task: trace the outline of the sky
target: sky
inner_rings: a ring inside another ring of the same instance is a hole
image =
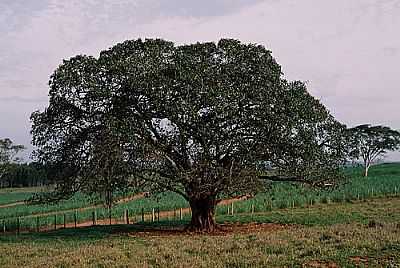
[[[181,45],[201,41],[217,41],[221,38],[235,38],[247,43],[261,44],[271,51],[280,65],[287,79],[307,81],[309,91],[323,102],[338,120],[350,126],[367,123],[386,125],[400,130],[400,0],[204,0],[54,0],[0,0],[0,138],[9,137],[17,143],[29,146],[31,140],[29,115],[36,110],[43,110],[48,103],[48,81],[51,74],[63,60],[79,54],[98,56],[101,51],[127,39],[146,38],[163,38]],[[400,153],[389,154],[388,160],[400,160]]]

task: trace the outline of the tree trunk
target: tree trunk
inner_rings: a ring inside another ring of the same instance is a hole
[[[192,199],[189,201],[192,212],[192,216],[190,224],[187,228],[192,231],[207,232],[213,232],[216,227],[215,216],[216,198],[211,196],[212,197],[208,197]]]
[[[369,163],[365,163],[365,168],[364,177],[368,177],[368,173],[370,166],[370,164]]]

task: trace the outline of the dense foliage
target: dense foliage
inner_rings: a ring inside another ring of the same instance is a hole
[[[202,43],[178,46],[163,40],[143,40],[138,39],[121,43],[101,53],[98,59],[88,56],[77,56],[66,61],[55,71],[50,80],[50,105],[45,111],[32,113],[33,143],[39,148],[36,153],[39,160],[62,168],[58,190],[67,196],[80,189],[100,190],[112,188],[99,186],[108,184],[116,189],[144,184],[154,190],[170,190],[179,193],[189,201],[193,214],[191,226],[197,229],[213,230],[215,207],[221,197],[255,192],[265,185],[262,179],[287,180],[301,181],[315,185],[340,178],[339,167],[344,158],[342,134],[344,127],[335,120],[321,103],[310,95],[302,82],[288,82],[283,79],[281,69],[267,49],[260,45],[243,44],[238,41],[223,39],[216,43]],[[93,181],[98,173],[102,179]]]

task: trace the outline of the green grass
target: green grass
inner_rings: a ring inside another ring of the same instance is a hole
[[[321,267],[335,264],[341,267],[396,267],[400,260],[400,164],[385,164],[372,167],[368,178],[361,177],[362,168],[345,169],[349,180],[338,188],[328,191],[323,191],[276,182],[268,192],[259,194],[252,199],[234,203],[234,215],[227,215],[229,206],[220,206],[217,210],[217,222],[222,223],[262,223],[285,224],[284,228],[269,230],[258,230],[242,233],[232,233],[222,236],[178,235],[161,237],[143,234],[143,230],[172,228],[182,228],[189,220],[189,215],[185,215],[183,221],[162,219],[158,222],[132,225],[97,226],[93,227],[61,230],[43,233],[13,234],[0,235],[0,267],[183,267]],[[20,216],[20,228],[34,230],[36,226],[36,217],[22,218],[40,213],[57,211],[61,214],[56,217],[57,224],[63,224],[63,211],[87,206],[97,202],[78,194],[74,199],[50,206],[42,205],[29,206],[23,205],[0,209],[0,219],[4,219],[8,230],[16,230],[16,217]],[[129,209],[130,216],[135,219],[144,208],[145,213],[150,213],[154,207],[164,211],[188,206],[187,202],[181,197],[173,193],[166,193],[160,196],[140,199],[116,206],[112,211],[113,218],[122,218],[125,210]],[[30,189],[1,189],[0,194],[0,204],[7,204],[24,200],[32,193]],[[41,227],[54,225],[54,216],[39,217]],[[91,220],[92,209],[78,213],[78,222]],[[106,208],[95,208],[98,220],[109,217]],[[72,222],[74,213],[66,213],[67,222]]]
[[[253,205],[256,212],[263,212],[272,210],[289,208],[293,207],[307,207],[310,205],[338,202],[350,202],[356,200],[365,200],[373,198],[396,196],[400,196],[400,164],[395,164],[384,164],[372,167],[370,171],[370,176],[366,178],[362,177],[362,168],[351,168],[345,170],[349,178],[345,183],[334,189],[330,190],[326,190],[314,189],[286,183],[274,183],[268,192],[258,194],[255,198],[237,203],[236,202],[234,210],[239,213],[251,212]],[[227,212],[227,208],[219,208],[217,212],[222,214]]]
[[[362,224],[367,224],[376,219],[380,222],[391,223],[395,224],[400,222],[400,198],[383,198],[364,201],[359,201],[352,203],[344,203],[322,204],[307,208],[284,209],[276,211],[257,213],[246,213],[231,215],[221,215],[217,217],[220,222],[237,222],[242,223],[257,222],[261,223],[266,222],[284,224],[292,224],[308,226],[326,226],[336,224],[344,224],[356,222]]]
[[[94,202],[86,196],[82,194],[76,194],[74,197],[68,200],[60,202],[56,204],[50,204],[30,205],[24,204],[6,208],[0,208],[0,219],[4,219],[20,217],[57,211],[60,211],[72,209],[76,209],[94,204]],[[26,196],[29,197],[29,195]]]
[[[60,230],[51,232],[0,236],[0,267],[329,267],[322,264],[342,267],[395,267],[400,261],[400,198],[389,198],[387,199],[376,199],[365,202],[319,205],[309,209],[300,208],[248,215],[228,216],[222,215],[217,217],[218,222],[247,222],[251,221],[284,224],[290,224],[270,229],[253,229],[247,232],[236,232],[212,236],[202,235],[164,235],[151,232],[151,227],[156,230],[174,227],[179,223],[164,221],[158,223],[143,225],[100,226],[84,228]]]
[[[25,200],[34,194],[33,192],[31,193],[16,192],[14,193],[9,193],[5,194],[1,193],[0,196],[0,205],[5,205],[14,203],[19,202],[21,202]]]
[[[346,172],[349,178],[347,182],[335,189],[325,191],[284,183],[274,183],[269,191],[258,195],[252,199],[235,203],[234,208],[235,213],[251,213],[253,206],[256,213],[275,211],[294,207],[299,208],[304,208],[321,204],[334,203],[341,203],[366,200],[376,198],[400,196],[400,163],[395,164],[384,164],[372,167],[368,178],[362,177],[362,168],[347,168]],[[36,225],[36,219],[30,216],[50,212],[60,212],[56,220],[58,224],[62,224],[64,219],[64,213],[68,222],[73,222],[74,216],[74,212],[65,213],[62,211],[78,209],[89,206],[96,202],[89,200],[82,195],[77,195],[73,199],[59,203],[55,205],[35,205],[31,206],[23,205],[7,208],[0,209],[0,219],[5,220],[8,227],[11,231],[16,225],[17,217],[21,217],[20,222],[22,228],[34,229]],[[122,218],[127,208],[131,217],[138,218],[143,208],[146,214],[151,212],[153,208],[158,209],[162,211],[188,207],[187,201],[180,196],[169,192],[152,198],[143,198],[126,203],[117,205],[112,209],[112,218]],[[91,210],[78,212],[78,222],[91,221],[93,211],[96,211],[98,220],[108,218],[108,210],[102,207]],[[40,217],[39,221],[41,226],[49,226],[54,225],[54,216]],[[219,206],[217,209],[217,215],[223,215],[228,213],[228,206]]]
[[[29,188],[10,188],[0,189],[0,205],[13,204],[11,203],[21,202],[29,198],[34,194],[38,192],[46,191],[46,188],[42,187],[31,187]]]
[[[22,205],[0,210],[0,225],[4,221],[7,230],[16,230],[18,219],[21,229],[28,229],[35,230],[37,225],[37,218],[34,216],[42,213],[59,212],[56,218],[54,215],[44,216],[39,216],[39,222],[40,226],[54,226],[54,221],[58,224],[64,224],[64,214],[68,223],[74,222],[74,212],[80,208],[94,205],[83,196],[77,195],[74,199],[62,202],[54,205]],[[162,211],[189,206],[184,198],[171,192],[167,192],[150,198],[142,198],[129,202],[116,205],[112,210],[112,218],[123,218],[128,208],[130,217],[141,215],[143,207],[145,214],[151,213],[153,208]],[[101,206],[96,208],[77,212],[77,222],[79,223],[92,220],[94,210],[98,220],[108,219],[109,213],[107,208]],[[73,210],[68,212],[61,212],[67,210]]]
[[[0,188],[0,194],[15,193],[33,193],[46,191],[51,187],[45,186],[41,187],[31,187],[13,188]]]

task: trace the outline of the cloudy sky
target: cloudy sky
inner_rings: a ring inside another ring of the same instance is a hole
[[[0,137],[11,137],[14,141],[27,145],[31,142],[29,116],[32,111],[44,108],[47,104],[48,78],[62,60],[78,54],[98,55],[100,51],[127,39],[158,37],[168,39],[180,44],[201,41],[216,41],[223,37],[236,38],[246,42],[259,43],[271,50],[282,67],[287,78],[307,81],[311,93],[319,98],[339,120],[351,126],[362,123],[381,124],[400,129],[400,0],[205,0],[60,0],[0,0]],[[389,158],[400,160],[400,153]]]

